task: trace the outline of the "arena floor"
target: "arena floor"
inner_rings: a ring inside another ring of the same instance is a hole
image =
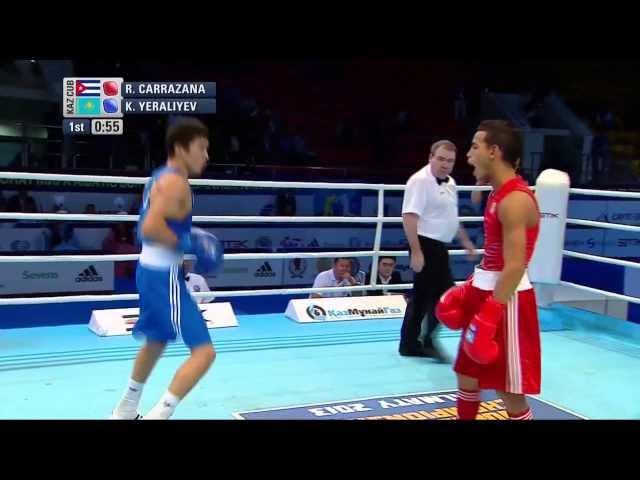
[[[283,407],[337,403],[363,399],[404,396],[455,390],[455,378],[450,365],[433,363],[429,359],[400,357],[396,351],[401,319],[298,324],[279,314],[239,315],[240,327],[211,330],[218,355],[212,370],[178,407],[173,419],[221,419],[250,418],[242,412],[263,411],[261,418],[304,418],[294,412],[283,416]],[[84,324],[4,330],[0,337],[0,419],[106,419],[122,393],[129,375],[138,344],[132,337],[97,337]],[[636,380],[640,365],[640,326],[626,322],[564,306],[540,310],[543,356],[543,390],[537,398],[577,417],[592,419],[640,419],[640,383]],[[141,405],[143,414],[152,407],[166,388],[175,370],[189,352],[183,344],[172,344],[167,350],[146,386]],[[440,338],[443,346],[452,357],[455,353],[459,335],[449,331],[441,331]],[[340,415],[324,415],[320,418],[348,418]]]

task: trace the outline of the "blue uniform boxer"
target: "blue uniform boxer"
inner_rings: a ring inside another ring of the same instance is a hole
[[[144,190],[138,225],[138,233],[142,248],[136,273],[136,282],[139,293],[140,314],[132,333],[138,338],[142,337],[149,341],[156,341],[160,342],[175,341],[180,337],[188,347],[192,348],[212,342],[204,319],[197,305],[189,293],[184,280],[182,265],[184,251],[178,248],[174,249],[150,241],[141,235],[141,227],[149,207],[151,190],[154,184],[164,174],[176,171],[169,167],[163,167],[154,171]],[[190,213],[180,220],[167,220],[167,225],[179,239],[189,235],[192,227],[192,215]]]

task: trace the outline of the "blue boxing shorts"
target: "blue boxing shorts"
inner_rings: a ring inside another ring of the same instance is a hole
[[[137,338],[144,338],[148,341],[165,342],[175,341],[180,337],[190,349],[212,342],[204,319],[197,305],[188,290],[184,278],[184,273],[180,264],[173,264],[166,269],[144,266],[139,262],[136,273],[136,283],[139,294],[139,303],[140,309],[139,318],[133,329],[133,335]]]

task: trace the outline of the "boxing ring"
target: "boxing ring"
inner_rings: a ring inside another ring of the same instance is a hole
[[[321,418],[381,418],[384,414],[356,414],[359,408],[366,409],[369,402],[377,401],[408,419],[447,418],[447,397],[455,388],[455,378],[450,365],[434,363],[428,359],[398,356],[397,349],[401,318],[299,324],[281,314],[238,315],[238,327],[210,330],[218,355],[214,368],[176,410],[176,419],[285,418],[309,418],[308,411]],[[80,418],[105,419],[118,399],[128,377],[139,343],[129,336],[98,337],[84,325],[2,329],[0,344],[0,395],[7,400],[0,405],[0,419]],[[542,330],[543,374],[540,402],[574,414],[572,418],[640,418],[640,407],[635,406],[640,390],[634,375],[640,365],[640,327],[632,323],[562,305],[562,294],[555,298],[554,291],[579,291],[602,298],[639,304],[639,298],[559,280],[556,285],[546,285],[543,304],[539,310]],[[195,297],[224,298],[276,295],[298,296],[316,292],[379,290],[384,287],[376,284],[378,258],[383,255],[406,257],[408,252],[380,250],[383,226],[402,223],[401,217],[384,217],[385,192],[403,191],[404,185],[213,180],[189,180],[193,186],[367,190],[377,193],[377,215],[368,217],[194,216],[193,222],[204,227],[229,223],[331,223],[376,225],[372,250],[356,251],[268,253],[237,253],[225,255],[225,263],[246,260],[333,258],[339,256],[372,258],[372,283],[355,287],[252,289],[193,293]],[[48,308],[71,308],[72,303],[91,302],[95,309],[107,309],[109,302],[136,301],[137,294],[114,294],[0,298],[0,307],[38,305]],[[189,352],[183,344],[170,344],[145,390],[141,405],[145,411],[164,390],[173,373]],[[0,178],[9,179],[144,185],[146,178],[0,172]],[[1,255],[0,263],[136,261],[138,254],[117,255]],[[31,220],[137,222],[137,215],[0,213],[0,220]],[[640,264],[561,249],[559,256],[639,269]],[[568,218],[564,224],[640,232],[638,226]],[[570,189],[571,195],[640,198],[640,193]],[[438,336],[443,349],[454,357],[460,333],[443,329]],[[424,405],[439,401],[443,408],[435,414]],[[384,286],[386,290],[410,290],[411,284]],[[481,222],[483,217],[459,217],[462,223]],[[486,187],[460,186],[459,191],[486,190]],[[450,250],[450,255],[466,255],[465,250]],[[410,405],[423,405],[422,410],[412,411]]]

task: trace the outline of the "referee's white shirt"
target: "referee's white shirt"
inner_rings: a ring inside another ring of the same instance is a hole
[[[413,213],[419,216],[417,228],[418,235],[426,237],[446,243],[451,242],[459,229],[458,210],[458,199],[455,180],[451,176],[444,182],[439,185],[431,170],[431,166],[427,165],[412,175],[406,185],[403,201],[402,214]]]

